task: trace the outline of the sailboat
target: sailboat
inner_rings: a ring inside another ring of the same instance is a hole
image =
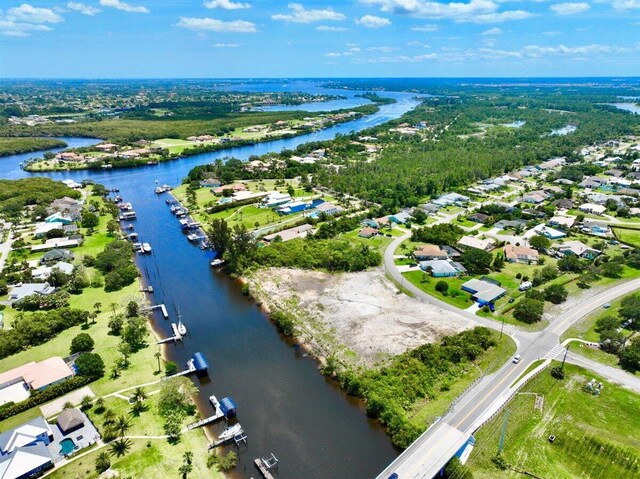
[[[185,336],[187,331],[187,329],[183,322],[182,321],[182,317],[180,313],[178,315],[179,322],[178,320],[177,330],[178,332],[181,336]]]

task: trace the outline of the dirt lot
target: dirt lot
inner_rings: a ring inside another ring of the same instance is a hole
[[[287,269],[272,269],[259,272],[251,280],[252,290],[270,308],[279,307],[295,315],[304,340],[312,345],[319,355],[335,354],[341,359],[351,364],[370,366],[409,349],[428,342],[434,342],[443,335],[457,332],[472,327],[470,321],[453,313],[398,293],[396,286],[385,277],[383,269],[379,268],[366,272],[338,274],[334,275],[322,272]]]

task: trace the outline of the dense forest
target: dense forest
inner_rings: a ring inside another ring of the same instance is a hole
[[[62,183],[46,178],[39,178],[36,177],[17,180],[0,180],[0,213],[10,216],[15,216],[21,214],[24,207],[30,205],[47,206],[54,200],[65,196],[77,199],[81,198],[81,193],[68,187]]]
[[[384,147],[378,159],[372,162],[357,161],[357,157],[342,158],[346,166],[339,169],[321,169],[314,180],[321,185],[381,204],[387,210],[391,211],[399,207],[415,206],[426,197],[468,185],[474,181],[501,174],[557,156],[575,157],[576,151],[583,146],[639,131],[640,118],[613,108],[585,102],[498,98],[492,100],[471,98],[457,99],[427,98],[421,107],[405,115],[391,124],[424,122],[436,132],[431,137],[420,135],[398,135],[382,138]],[[552,131],[560,129],[567,125],[577,126],[576,132],[566,135],[551,135]],[[387,126],[374,128],[368,134],[384,136]],[[515,121],[525,121],[519,129],[500,126]]]
[[[53,138],[14,138],[8,137],[6,138],[0,137],[0,157],[23,153],[33,152],[52,148],[68,146],[65,142],[61,140]]]

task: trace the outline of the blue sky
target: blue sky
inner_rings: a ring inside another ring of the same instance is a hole
[[[431,77],[490,76],[640,76],[640,0],[462,0],[455,2],[424,0],[311,0],[296,2],[257,0],[33,0],[23,1],[3,0],[0,4],[0,77],[95,78],[209,77],[315,77],[418,76]]]

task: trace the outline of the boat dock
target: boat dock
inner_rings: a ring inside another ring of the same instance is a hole
[[[177,327],[176,323],[171,323],[171,327],[174,335],[156,342],[158,343],[155,344],[162,344],[171,342],[176,341],[180,341],[184,338],[183,337],[178,330],[178,325]]]
[[[239,423],[234,426],[238,429],[234,431],[227,435],[224,434],[228,431],[223,432],[219,438],[208,446],[209,450],[213,449],[217,447],[233,441],[238,446],[242,443],[247,444],[247,437]]]
[[[140,288],[140,292],[145,292],[151,294],[154,292],[153,286],[149,285],[150,286]]]
[[[187,429],[190,430],[210,424],[218,420],[224,416],[220,411],[219,414],[215,414],[209,417],[203,419],[199,421],[187,425]]]
[[[277,467],[278,461],[273,452],[269,458],[255,458],[254,463],[259,470],[262,475],[265,479],[274,479],[274,476],[271,474],[270,469]]]
[[[151,310],[160,309],[161,312],[163,317],[166,319],[170,318],[169,317],[169,315],[165,305],[163,304],[159,304],[161,305],[150,306],[152,307],[147,308],[147,310]]]

